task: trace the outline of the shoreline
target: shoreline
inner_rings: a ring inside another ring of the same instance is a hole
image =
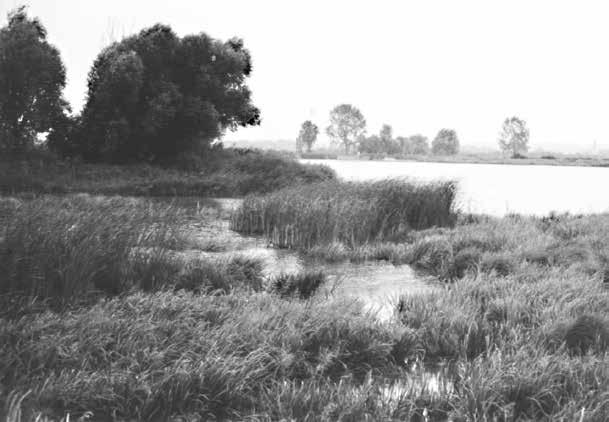
[[[350,161],[404,162],[440,163],[443,164],[468,164],[507,165],[567,167],[593,167],[602,168],[609,167],[609,158],[566,158],[546,159],[538,158],[516,159],[486,159],[463,157],[439,158],[441,157],[426,158],[413,156],[405,158],[399,157],[380,157],[341,155],[337,155],[333,156],[329,154],[322,158],[321,155],[314,158],[310,158],[305,156],[299,156],[298,160],[317,160]]]

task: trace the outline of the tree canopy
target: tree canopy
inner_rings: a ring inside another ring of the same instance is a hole
[[[68,107],[67,103],[61,95],[66,83],[66,72],[58,50],[47,41],[47,31],[38,19],[28,18],[25,7],[21,7],[8,14],[8,25],[0,29],[0,149],[15,152],[22,152],[32,146],[38,134],[50,131],[57,120],[61,119]]]
[[[459,149],[459,141],[455,130],[451,129],[441,129],[436,136],[432,142],[432,153],[435,155],[454,155],[458,153]]]
[[[350,153],[352,147],[356,145],[361,136],[365,133],[366,127],[366,121],[363,115],[359,109],[350,104],[342,104],[335,107],[330,113],[330,124],[326,130],[329,137],[336,143],[342,144],[347,154]]]
[[[214,39],[203,33],[180,38],[168,26],[158,24],[106,47],[97,57],[89,74],[87,100],[82,116],[82,130],[79,136],[79,148],[85,159],[92,161],[122,162],[127,161],[159,161],[207,147],[227,129],[235,129],[239,126],[257,125],[260,121],[260,112],[251,102],[251,92],[245,83],[252,70],[251,57],[239,38],[224,42]]]
[[[529,133],[529,129],[528,129],[525,121],[517,117],[512,117],[510,118],[506,118],[503,124],[499,137],[499,144],[502,151],[511,153],[512,156],[516,156],[523,152],[528,152]]]
[[[424,155],[429,153],[429,145],[427,137],[417,134],[406,138],[400,137],[398,138],[401,148],[402,153],[410,155]]]
[[[299,152],[303,152],[302,151],[303,146],[306,147],[307,152],[311,151],[312,146],[316,141],[319,130],[317,126],[309,120],[308,121],[303,122],[297,139],[297,148]]]

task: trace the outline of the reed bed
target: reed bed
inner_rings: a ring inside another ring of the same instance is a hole
[[[161,263],[168,248],[176,246],[181,241],[175,225],[179,212],[171,207],[139,201],[134,199],[94,197],[86,195],[68,197],[44,197],[20,202],[7,216],[4,236],[0,244],[0,295],[13,295],[54,301],[58,303],[86,297],[94,293],[117,294],[129,290],[142,281],[134,276],[132,262],[144,259],[149,263]]]
[[[264,235],[276,247],[309,249],[318,245],[341,243],[353,247],[370,242],[401,237],[414,230],[436,227],[452,226],[456,220],[454,209],[456,186],[454,182],[441,182],[424,184],[398,179],[391,179],[382,181],[361,183],[332,181],[283,189],[260,197],[248,196],[231,217],[230,224],[232,229],[242,233]]]

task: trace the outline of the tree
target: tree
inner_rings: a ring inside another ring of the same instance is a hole
[[[50,131],[57,120],[62,118],[68,109],[68,105],[61,95],[66,82],[66,72],[57,49],[47,42],[47,31],[38,19],[28,18],[25,7],[21,7],[8,14],[8,25],[0,29],[0,149],[15,152],[23,152],[32,146],[38,134]]]
[[[407,138],[398,137],[401,147],[402,153],[410,155],[424,155],[429,153],[429,145],[427,137],[419,134],[411,136]]]
[[[503,124],[499,137],[499,145],[503,152],[510,152],[513,157],[517,156],[522,152],[528,152],[529,131],[524,120],[520,119],[517,117],[512,117],[510,118],[506,118]]]
[[[306,145],[307,152],[311,151],[312,146],[316,141],[319,130],[317,126],[308,119],[307,121],[303,122],[297,139],[297,146],[298,152],[302,152],[302,147]]]
[[[123,162],[128,161],[159,161],[174,158],[181,154],[204,151],[228,129],[234,130],[239,126],[256,125],[260,123],[259,111],[251,102],[251,92],[245,83],[252,70],[250,55],[239,38],[224,42],[214,39],[203,33],[180,38],[167,26],[158,24],[106,48],[98,55],[89,74],[87,100],[82,117],[82,131],[79,142],[82,155],[89,161]]]
[[[382,145],[382,152],[389,154],[396,154],[400,152],[400,145],[398,141],[393,138],[393,130],[391,126],[392,125],[384,124],[381,129],[379,133],[379,137],[381,141]]]
[[[370,154],[378,154],[383,152],[383,146],[384,148],[383,142],[378,135],[364,136],[362,135],[359,140],[357,145],[359,153]]]
[[[451,129],[441,129],[432,142],[432,153],[435,155],[454,155],[458,153],[459,149],[459,141],[457,135],[455,131]]]
[[[330,124],[326,130],[329,137],[335,142],[341,144],[345,148],[345,152],[349,154],[352,146],[355,146],[360,138],[365,132],[366,126],[366,122],[360,110],[349,104],[342,104],[335,107],[330,114]]]

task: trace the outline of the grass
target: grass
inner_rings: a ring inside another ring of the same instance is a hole
[[[84,195],[67,198],[46,197],[20,203],[7,217],[4,239],[0,244],[0,294],[17,294],[22,296],[62,300],[75,297],[84,298],[89,294],[97,292],[116,294],[128,290],[140,281],[133,278],[131,262],[138,259],[139,250],[145,250],[148,262],[161,259],[164,252],[163,247],[171,246],[179,241],[175,227],[170,223],[176,219],[176,210],[163,206],[156,206],[128,199],[92,197]],[[145,289],[151,286],[139,285]]]
[[[307,272],[296,274],[282,274],[278,276],[271,281],[271,291],[278,294],[282,297],[296,297],[300,299],[310,299],[317,290],[326,282],[326,278],[323,272],[315,271],[317,272]]]
[[[43,303],[59,308],[76,303],[94,300],[101,296],[113,296],[138,290],[155,291],[165,288],[178,289],[183,288],[199,291],[220,291],[226,293],[237,288],[246,287],[256,290],[262,290],[262,267],[260,261],[237,255],[221,260],[198,260],[187,263],[172,256],[172,250],[180,250],[187,240],[180,229],[180,221],[189,218],[185,210],[158,202],[118,197],[97,197],[85,195],[62,197],[43,197],[31,200],[8,199],[0,202],[0,209],[4,209],[3,236],[0,236],[0,295],[4,309],[0,314],[37,309]]]
[[[264,280],[260,262],[237,254],[184,262],[173,256],[183,240],[177,227],[183,212],[139,199],[80,196],[0,201],[2,224],[0,251],[5,276],[2,286],[5,295],[18,294],[13,304],[0,312],[0,416],[10,421],[76,419],[113,420],[424,420],[436,421],[551,420],[606,421],[609,413],[609,289],[603,281],[608,268],[609,215],[582,216],[554,215],[545,218],[460,216],[452,227],[387,230],[379,242],[349,242],[323,237],[305,252],[338,260],[382,259],[406,263],[453,282],[429,294],[401,297],[393,320],[381,322],[356,301],[312,294],[324,281],[324,274],[306,273]],[[410,370],[411,364],[432,366],[447,361],[451,363],[438,390],[417,383],[414,379],[431,375]],[[70,302],[70,306],[53,306],[53,301]]]
[[[137,294],[100,303],[90,308],[64,314],[49,314],[3,322],[0,326],[0,384],[18,392],[33,391],[21,404],[26,414],[62,415],[68,408],[75,417],[89,410],[99,419],[113,418],[147,420],[158,418],[165,420],[177,415],[197,414],[200,418],[239,418],[239,414],[257,414],[275,401],[275,393],[299,389],[305,386],[294,381],[325,382],[347,375],[363,379],[368,372],[379,373],[397,369],[393,355],[397,353],[399,334],[367,317],[355,303],[341,305],[326,303],[308,304],[296,301],[286,301],[266,295],[246,295],[212,296],[165,292],[154,294]]]
[[[325,166],[300,164],[295,160],[274,153],[251,150],[224,149],[216,152],[211,156],[204,159],[193,157],[194,163],[181,163],[166,167],[146,165],[108,165],[61,161],[47,154],[41,154],[24,157],[6,157],[0,160],[0,193],[11,195],[19,193],[45,193],[50,194],[83,193],[132,196],[184,196],[237,197],[252,193],[265,193],[288,186],[334,179],[335,173]]]
[[[403,236],[411,231],[437,226],[451,226],[455,220],[453,208],[456,188],[453,182],[422,184],[401,180],[384,180],[386,181],[361,183],[332,181],[284,189],[261,197],[247,196],[240,208],[231,216],[231,228],[241,233],[265,235],[276,247],[308,249],[317,246],[340,242],[352,247],[370,242]]]

